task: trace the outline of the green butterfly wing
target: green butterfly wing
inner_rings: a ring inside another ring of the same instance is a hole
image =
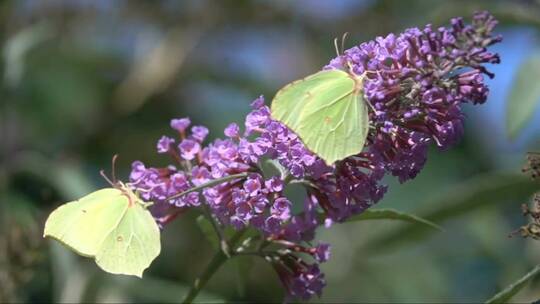
[[[128,208],[127,198],[123,196],[120,190],[112,188],[108,188],[99,190],[84,197],[77,201],[67,203],[61,206],[51,213],[45,225],[44,235],[55,239],[69,247],[78,253],[85,256],[92,257],[96,255],[100,248],[101,244],[109,232],[112,231]]]
[[[97,264],[108,272],[118,274],[135,275],[141,277],[143,272],[160,253],[160,245],[159,241],[160,233],[158,227],[150,213],[140,204],[135,204],[127,210],[123,218],[115,228],[107,237],[102,244],[102,248],[95,257]]]
[[[160,235],[158,227],[149,211],[145,209],[135,196],[127,189],[105,188],[92,193],[76,201],[62,205],[51,213],[45,224],[44,237],[52,237],[81,255],[95,258],[98,265],[106,272],[140,276],[160,252]],[[125,193],[129,194],[134,202],[131,206],[129,200]]]
[[[360,79],[355,79],[346,72],[339,70],[326,70],[309,76],[304,79],[298,80],[282,88],[276,95],[272,102],[272,117],[285,124],[297,134],[309,150],[316,154],[329,164],[360,152],[365,144],[369,129],[369,117],[363,95],[358,87],[361,83]]]

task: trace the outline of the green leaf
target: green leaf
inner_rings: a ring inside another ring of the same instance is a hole
[[[540,101],[540,86],[537,84],[540,79],[540,52],[537,52],[529,57],[523,62],[518,71],[508,98],[507,105],[507,133],[510,138],[515,138],[518,134],[526,125],[532,117]]]
[[[277,120],[285,124],[299,136],[309,150],[316,154],[329,164],[360,152],[364,146],[369,131],[369,121],[368,112],[362,91],[362,78],[340,70],[325,70],[317,73],[300,80],[294,81],[278,91],[272,102],[272,116]]]
[[[118,188],[108,188],[99,190],[84,197],[79,200],[62,205],[51,213],[45,225],[44,236],[55,239],[79,254],[88,257],[94,258],[98,266],[108,273],[118,274],[133,275],[141,277],[143,272],[160,253],[160,231],[150,212],[145,209],[145,203],[139,200],[129,188],[122,186]]]
[[[201,215],[197,217],[197,223],[201,231],[210,243],[214,249],[218,249],[219,247],[219,239],[214,228],[213,229],[212,223],[203,215]]]
[[[422,218],[415,215],[402,212],[392,209],[369,209],[358,215],[349,218],[346,222],[351,222],[369,220],[382,220],[386,219],[391,220],[399,220],[407,222],[414,224],[417,224],[434,229],[434,230],[443,231],[443,229],[438,225],[428,220]]]
[[[427,212],[420,213],[420,217],[436,223],[443,223],[443,222],[482,208],[491,207],[506,203],[513,204],[517,206],[524,201],[537,189],[537,184],[521,174],[485,174],[470,178],[438,194],[436,199],[421,205],[437,206],[434,210]],[[401,229],[392,231],[366,244],[366,248],[377,251],[393,249],[401,245],[426,238],[433,232],[433,229],[426,229],[425,226],[415,225],[411,225]]]
[[[537,265],[536,267],[521,278],[507,287],[503,290],[485,302],[487,304],[504,303],[508,303],[508,301],[522,289],[526,286],[528,282],[534,278],[540,271],[540,265]]]

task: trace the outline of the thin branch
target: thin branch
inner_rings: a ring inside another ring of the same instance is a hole
[[[312,182],[308,180],[304,179],[294,179],[289,181],[289,184],[301,184],[315,189],[319,189],[317,188],[319,187]]]
[[[180,193],[173,195],[165,199],[165,200],[169,200],[178,198],[190,193],[193,192],[201,190],[205,188],[212,187],[231,180],[236,179],[247,177],[248,173],[244,172],[245,173],[240,173],[226,176],[221,178],[215,179],[208,182],[195,187],[189,189]]]
[[[229,259],[230,255],[230,247],[226,238],[221,228],[212,215],[211,211],[209,207],[206,202],[202,202],[204,212],[206,216],[210,222],[213,228],[219,239],[220,245],[220,247],[223,252]]]
[[[182,303],[192,303],[198,294],[208,281],[214,274],[229,258],[220,250],[216,252],[216,253],[206,268],[203,272],[194,282],[188,293],[184,299]],[[246,229],[239,231],[231,238],[230,243],[232,247],[236,246],[246,231]]]

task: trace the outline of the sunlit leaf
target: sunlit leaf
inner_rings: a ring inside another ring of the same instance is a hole
[[[540,271],[540,264],[524,276],[510,285],[500,292],[485,302],[487,304],[504,303],[508,303],[508,301],[522,289],[526,286],[528,282],[534,278]]]
[[[510,137],[516,137],[518,133],[522,130],[533,116],[533,113],[540,103],[540,87],[538,83],[540,79],[540,52],[537,52],[526,59],[520,67],[518,71],[508,98],[507,105],[507,132]]]

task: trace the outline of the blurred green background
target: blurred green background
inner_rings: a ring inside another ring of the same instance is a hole
[[[446,231],[436,234],[416,226],[388,221],[372,221],[342,224],[320,232],[320,238],[333,244],[332,260],[322,266],[328,282],[323,297],[312,302],[478,302],[486,299],[540,262],[540,243],[519,238],[508,238],[508,234],[527,221],[521,216],[519,205],[528,201],[536,186],[520,173],[526,151],[539,150],[540,115],[533,105],[526,109],[533,116],[513,131],[514,139],[510,140],[506,130],[508,109],[522,108],[522,89],[512,91],[520,66],[540,49],[540,1],[463,1],[317,0],[189,1],[23,0],[0,2],[2,62],[0,118],[0,302],[26,301],[33,302],[124,302],[128,301],[163,302],[180,301],[194,278],[202,271],[212,254],[212,248],[196,225],[195,216],[189,213],[166,228],[162,237],[163,251],[142,279],[111,276],[99,270],[92,261],[78,256],[54,242],[41,237],[45,218],[57,206],[106,185],[97,172],[110,168],[111,155],[119,153],[118,175],[126,179],[131,161],[140,160],[151,165],[165,165],[168,159],[155,154],[155,141],[169,131],[170,118],[190,116],[195,123],[209,126],[212,138],[221,137],[223,128],[232,121],[242,123],[251,101],[263,93],[269,102],[281,85],[314,72],[335,56],[332,40],[349,31],[348,46],[392,32],[429,23],[445,26],[454,15],[470,18],[475,10],[490,10],[501,22],[497,30],[506,40],[493,48],[501,54],[502,65],[489,67],[498,76],[490,82],[491,94],[487,105],[467,106],[466,135],[459,145],[445,152],[432,149],[425,169],[415,180],[402,185],[389,177],[389,191],[378,207],[393,208],[423,216],[443,226]],[[258,259],[231,261],[217,273],[198,300],[280,302],[284,294],[271,267]],[[540,282],[533,282],[513,300],[530,301],[540,298]],[[532,81],[525,88],[540,87],[540,75],[523,78]]]

